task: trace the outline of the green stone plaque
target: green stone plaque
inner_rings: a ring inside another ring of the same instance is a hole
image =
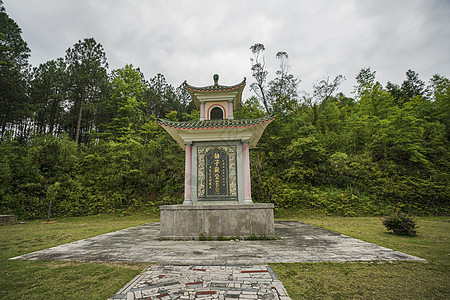
[[[206,156],[206,198],[218,198],[225,197],[229,195],[228,181],[228,156],[226,152],[218,149],[215,149],[208,152]]]

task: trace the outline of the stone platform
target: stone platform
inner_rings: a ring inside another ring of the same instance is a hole
[[[256,237],[262,237],[271,238],[275,237],[273,208],[275,206],[271,203],[253,203],[255,204],[237,205],[224,204],[222,205],[166,205],[160,207],[160,218],[161,222],[160,231],[160,236],[162,239],[183,240],[198,240],[200,236],[215,239],[222,237],[237,237],[241,238]]]
[[[374,261],[426,261],[420,258],[370,243],[304,223],[291,221],[275,222],[276,240],[211,241],[164,241],[159,238],[159,223],[150,223],[117,231],[19,256],[11,259],[32,260],[43,259],[65,261],[143,262],[176,265],[252,265],[272,263],[315,262]]]

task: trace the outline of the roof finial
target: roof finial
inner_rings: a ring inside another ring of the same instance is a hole
[[[218,74],[214,74],[213,77],[215,87],[216,86],[218,86],[219,75]]]

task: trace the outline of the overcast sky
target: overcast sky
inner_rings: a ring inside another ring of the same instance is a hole
[[[434,73],[450,77],[450,0],[416,0],[304,0],[269,1],[257,0],[87,0],[4,0],[6,11],[18,24],[23,31],[22,35],[31,50],[30,62],[33,66],[65,55],[65,50],[80,40],[91,37],[103,45],[111,69],[121,68],[128,63],[140,68],[147,80],[161,72],[170,84],[177,88],[185,79],[192,85],[203,86],[213,84],[212,75],[216,73],[220,74],[220,84],[233,85],[248,77],[245,98],[250,96],[249,86],[252,81],[250,70],[251,44],[260,43],[265,45],[265,59],[270,79],[274,77],[278,64],[275,55],[278,51],[288,52],[291,72],[301,80],[299,89],[311,92],[313,83],[327,75],[333,78],[340,73],[348,79],[341,85],[341,90],[349,96],[355,84],[355,77],[361,68],[368,67],[377,72],[376,79],[384,85],[389,80],[395,83],[402,83],[409,68],[418,72],[421,79],[427,82]]]

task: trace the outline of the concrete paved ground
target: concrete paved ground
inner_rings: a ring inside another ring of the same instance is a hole
[[[161,265],[255,265],[276,262],[314,262],[329,261],[333,262],[382,260],[389,261],[397,260],[414,261],[426,261],[419,258],[337,233],[300,222],[284,221],[275,223],[275,228],[278,240],[240,241],[162,241],[158,239],[159,231],[159,223],[151,223],[106,234],[19,256],[12,259],[34,260],[41,259],[69,261],[112,261],[157,263]]]

